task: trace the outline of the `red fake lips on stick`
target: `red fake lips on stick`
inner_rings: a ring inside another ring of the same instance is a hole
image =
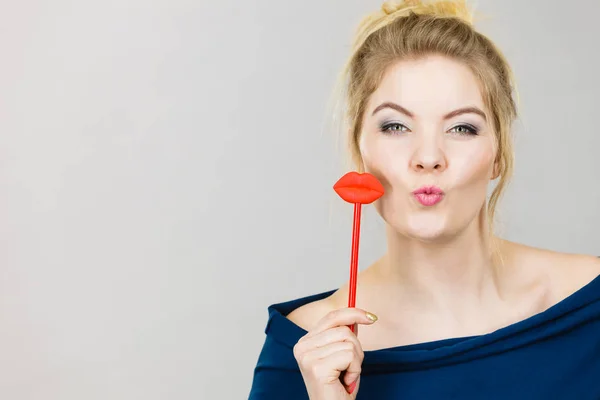
[[[358,261],[358,255],[360,231],[361,208],[362,204],[369,204],[381,197],[384,193],[384,189],[382,185],[373,175],[366,173],[349,172],[339,179],[333,187],[337,194],[345,201],[354,204],[354,215],[352,239],[352,250],[350,272],[348,307],[354,308],[356,301],[356,292]],[[354,333],[354,325],[349,327]]]

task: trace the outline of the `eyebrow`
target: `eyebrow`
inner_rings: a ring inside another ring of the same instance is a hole
[[[476,107],[463,107],[450,112],[442,117],[445,119],[449,119],[462,114],[473,113],[478,115],[482,117],[485,122],[486,118],[486,114],[480,109]],[[390,108],[402,113],[414,119],[414,113],[403,107],[395,103],[391,102],[384,102],[374,109],[371,115],[373,115],[379,111],[386,108]]]

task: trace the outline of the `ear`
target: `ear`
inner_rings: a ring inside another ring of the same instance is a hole
[[[357,165],[358,167],[358,172],[362,173],[366,172],[366,170],[364,162],[362,155],[359,154],[358,159]]]
[[[364,162],[363,154],[362,149],[362,138],[359,138],[356,148],[357,154],[355,154],[353,161],[354,164],[357,172],[362,173],[364,173],[366,170]],[[350,131],[349,129],[349,133],[350,135]],[[347,137],[350,138],[350,136]]]
[[[500,161],[498,160],[497,159],[494,163],[493,167],[492,176],[490,179],[490,180],[494,180],[498,178],[500,175]]]

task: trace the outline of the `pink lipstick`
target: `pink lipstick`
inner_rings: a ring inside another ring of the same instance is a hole
[[[414,191],[413,194],[416,199],[420,203],[425,206],[432,206],[438,203],[442,200],[444,196],[444,192],[439,188],[435,186],[424,186]]]

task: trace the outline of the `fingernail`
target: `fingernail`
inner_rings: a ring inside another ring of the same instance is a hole
[[[369,312],[366,312],[366,316],[371,322],[375,322],[379,319],[378,318],[376,315]]]
[[[348,386],[346,390],[349,394],[353,394],[352,393],[355,389],[356,388],[357,380],[354,381],[354,382],[349,385]]]

